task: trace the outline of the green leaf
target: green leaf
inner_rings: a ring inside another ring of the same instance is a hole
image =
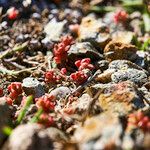
[[[30,106],[33,102],[33,96],[31,96],[33,95],[29,96],[26,98],[26,102],[24,107],[22,109],[19,115],[18,116],[17,120],[17,124],[20,124],[26,114],[26,113],[28,110]]]

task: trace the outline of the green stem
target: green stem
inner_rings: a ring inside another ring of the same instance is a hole
[[[22,109],[17,119],[17,124],[20,124],[24,117],[30,106],[33,102],[33,96],[31,96],[33,95],[29,96],[26,98],[26,102],[25,105]]]
[[[35,115],[30,121],[30,123],[34,123],[38,122],[40,116],[43,112],[43,110],[44,109],[40,108]]]

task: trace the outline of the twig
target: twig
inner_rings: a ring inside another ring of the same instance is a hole
[[[22,51],[26,49],[28,44],[28,42],[26,42],[21,45],[15,47],[11,50],[6,50],[0,57],[0,59],[2,59],[7,56],[15,53],[16,52]]]
[[[26,72],[32,72],[30,71],[38,68],[36,67],[28,68],[17,71],[11,70],[9,70],[1,66],[0,67],[0,74],[5,74],[15,76],[21,73]]]

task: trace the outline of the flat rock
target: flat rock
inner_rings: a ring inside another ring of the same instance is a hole
[[[98,59],[96,60],[103,59],[103,55],[98,52],[91,44],[92,43],[86,42],[79,42],[81,43],[77,43],[71,46],[68,52],[68,56],[70,60],[71,59],[72,60],[73,58],[84,57],[88,57],[94,60],[96,59]]]
[[[120,114],[127,114],[132,111],[138,109],[143,108],[145,105],[143,101],[141,96],[140,96],[139,92],[134,84],[135,83],[133,83],[129,81],[124,81],[126,82],[121,82],[117,84],[113,84],[113,85],[103,90],[99,97],[99,101],[100,107],[104,110],[106,110],[119,113]]]
[[[134,45],[121,43],[121,42],[120,42],[113,41],[109,42],[106,46],[104,50],[104,54],[106,59],[107,60],[111,62],[111,61],[120,59],[131,60],[131,61],[136,59],[137,55],[136,54],[137,49],[136,48]]]

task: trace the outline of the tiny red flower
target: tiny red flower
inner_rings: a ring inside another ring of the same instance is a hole
[[[57,64],[59,64],[65,61],[66,61],[68,54],[67,56],[67,52],[72,44],[73,44],[73,38],[70,36],[64,36],[61,41],[60,43],[54,45],[54,51],[53,49],[54,56],[54,60],[55,60]]]
[[[51,71],[47,71],[44,76],[45,76],[45,82],[52,83],[56,83],[57,82],[57,78],[56,74],[54,70],[49,70]]]
[[[78,71],[76,72],[71,74],[70,77],[75,83],[80,84],[84,83],[88,78],[88,76],[82,71]]]
[[[7,12],[8,18],[12,20],[16,19],[18,17],[19,11],[14,7],[12,7],[8,9]]]
[[[76,61],[75,64],[77,66],[78,70],[89,69],[89,70],[93,70],[94,68],[94,67],[91,63],[91,59],[89,58],[84,58],[86,59],[78,60]]]
[[[44,108],[42,109],[46,112],[54,110],[55,106],[54,102],[53,99],[54,101],[54,96],[47,94],[45,94],[45,95],[41,97],[36,99],[36,103],[37,107],[42,108]]]
[[[116,22],[116,24],[125,22],[127,20],[128,16],[127,12],[124,10],[119,10],[121,11],[117,11],[114,15],[114,19],[113,17],[115,24]]]
[[[22,95],[23,90],[22,89],[22,84],[19,82],[15,82],[11,83],[8,87],[8,91],[11,93],[9,95],[12,99],[16,99],[21,93]]]

